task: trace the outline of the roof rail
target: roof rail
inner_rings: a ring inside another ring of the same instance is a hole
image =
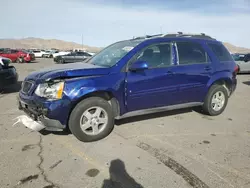
[[[197,33],[199,34],[195,33],[188,33],[178,32],[176,33],[172,33],[164,34],[163,37],[192,37],[196,38],[209,39],[213,39],[212,37],[207,35],[204,33]]]
[[[132,37],[134,38],[131,40],[143,39],[147,39],[157,37],[190,37],[203,39],[207,39],[216,40],[210,36],[209,36],[204,33],[188,33],[178,32],[176,33],[172,33],[162,34],[148,35],[136,37]]]
[[[133,37],[134,40],[139,39],[145,39],[155,37],[160,37],[164,34],[157,34],[153,35],[148,35],[136,37]]]

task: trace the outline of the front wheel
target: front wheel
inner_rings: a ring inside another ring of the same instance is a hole
[[[204,102],[203,108],[204,112],[208,114],[208,115],[215,116],[220,115],[225,109],[227,105],[228,101],[228,92],[224,86],[215,84],[211,86]]]
[[[91,97],[79,102],[73,110],[70,116],[68,125],[70,130],[75,137],[79,140],[85,142],[90,142],[99,140],[104,138],[109,135],[112,131],[114,127],[114,118],[111,105],[106,100],[99,97]]]

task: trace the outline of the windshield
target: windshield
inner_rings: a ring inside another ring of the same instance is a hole
[[[21,52],[29,54],[27,53],[31,53],[27,50],[21,50]]]
[[[130,51],[142,41],[136,40],[132,41],[124,41],[116,43],[113,44],[107,47],[98,53],[86,62],[88,63],[100,66],[107,67],[112,67]]]

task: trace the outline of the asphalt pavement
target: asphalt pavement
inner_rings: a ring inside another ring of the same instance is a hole
[[[13,125],[16,117],[24,114],[18,110],[16,98],[21,82],[29,73],[55,64],[51,59],[37,59],[37,63],[19,64],[14,64],[20,76],[19,86],[7,90],[1,93],[0,98],[0,174],[0,188],[7,188],[35,188],[50,188],[54,187],[63,188],[133,188],[141,187],[152,188],[250,188],[250,182],[250,75],[238,75],[238,86],[234,94],[229,100],[228,106],[222,115],[215,117],[206,116],[191,109],[167,112],[131,118],[117,121],[114,131],[106,138],[97,142],[89,143],[82,143],[69,133],[52,133],[46,132],[40,133],[32,131],[21,124]]]

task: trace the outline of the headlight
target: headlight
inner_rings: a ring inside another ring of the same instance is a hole
[[[64,82],[59,82],[55,83],[47,83],[39,84],[35,91],[35,94],[41,97],[43,97],[49,99],[61,99],[63,94],[64,84]]]

